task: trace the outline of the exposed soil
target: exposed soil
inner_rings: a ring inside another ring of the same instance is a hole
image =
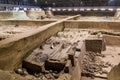
[[[16,34],[24,33],[25,32],[36,29],[38,27],[29,27],[16,25],[8,25],[10,26],[5,25],[1,25],[0,28],[0,40],[3,40],[10,37],[14,36]]]
[[[119,64],[120,62],[120,58],[119,53],[120,49],[119,45],[120,46],[119,42],[120,44],[120,37],[112,36],[108,35],[104,35],[104,37],[106,41],[107,47],[106,46],[106,51],[103,51],[100,55],[100,53],[89,52],[85,55],[83,64],[84,66],[84,68],[83,73],[87,73],[87,75],[83,75],[82,79],[80,80],[108,80],[106,79],[105,79],[110,71],[114,66]],[[99,77],[101,78],[98,78]]]

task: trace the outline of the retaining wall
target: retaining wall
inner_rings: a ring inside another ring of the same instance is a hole
[[[79,21],[72,20],[70,21],[65,21],[64,24],[65,28],[74,28],[87,29],[91,29],[104,30],[109,30],[120,31],[120,21],[81,21],[77,20]]]

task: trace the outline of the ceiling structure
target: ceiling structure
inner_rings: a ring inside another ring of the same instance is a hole
[[[88,6],[120,6],[120,0],[0,0],[1,5],[2,4],[6,4],[19,5],[33,6],[48,7],[73,7]]]

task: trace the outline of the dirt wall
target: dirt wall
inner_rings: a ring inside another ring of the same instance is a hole
[[[41,16],[46,17],[46,15],[44,11],[27,11],[26,13],[29,18],[32,19],[41,19]]]
[[[104,35],[104,37],[106,41],[106,45],[111,46],[116,46],[120,47],[120,37],[111,36],[107,35]]]
[[[24,20],[25,18],[25,20],[29,19],[29,18],[24,11],[0,11],[0,19],[14,19],[19,20],[20,19]]]
[[[13,12],[13,16],[10,16],[14,19],[17,20],[26,20],[30,19],[26,14],[26,12],[22,11],[13,11],[12,14]]]
[[[115,66],[108,75],[108,80],[120,80],[120,64],[116,66]]]
[[[120,25],[119,27],[120,23],[119,21],[114,22],[112,21],[76,21],[72,20],[74,21],[70,20],[72,21],[65,21],[64,24],[66,28],[76,28],[87,29],[91,29],[104,30],[109,30],[120,31]]]
[[[0,25],[3,26],[17,25],[22,27],[22,26],[26,27],[24,26],[28,27],[26,26],[32,27],[41,26],[54,22],[53,20],[42,21],[38,21],[28,20],[2,20],[1,22],[0,20]]]
[[[12,12],[2,11],[0,11],[0,19],[7,19],[12,18],[13,14]]]

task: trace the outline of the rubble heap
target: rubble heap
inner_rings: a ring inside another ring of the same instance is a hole
[[[100,53],[92,52],[87,52],[84,57],[83,61],[82,65],[83,63],[83,68],[82,75],[85,76],[95,78],[93,77],[98,77],[106,79],[108,78],[101,75],[104,74],[108,75],[107,74],[109,73],[105,70],[103,69],[105,68],[109,68],[107,67],[112,66],[110,63],[106,62],[105,64],[104,60],[103,62],[100,57],[104,57],[106,56]],[[95,75],[98,74],[100,75]]]

